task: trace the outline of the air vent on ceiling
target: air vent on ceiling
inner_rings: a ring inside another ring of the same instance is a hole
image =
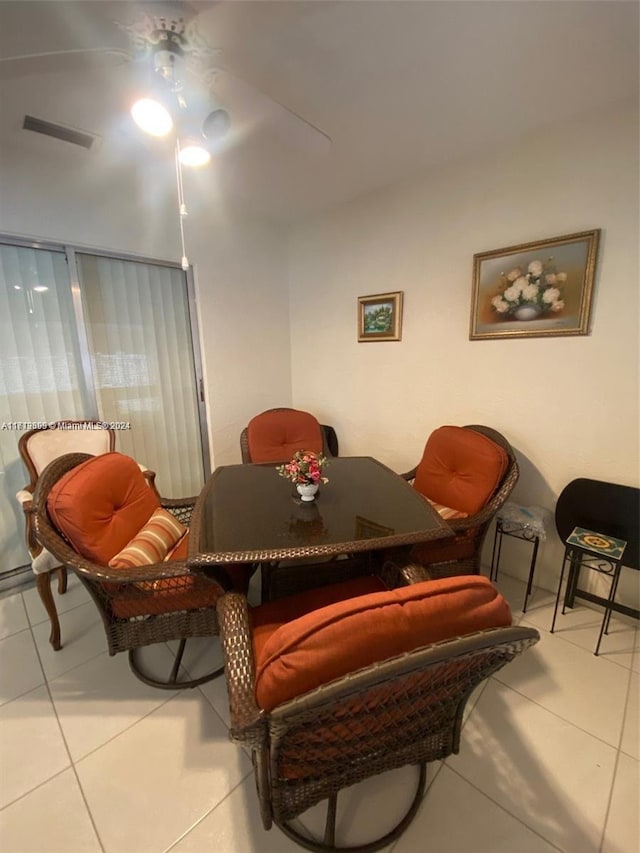
[[[25,114],[23,125],[23,129],[32,131],[46,135],[89,149],[92,147],[97,137],[86,132],[77,130],[30,116]]]

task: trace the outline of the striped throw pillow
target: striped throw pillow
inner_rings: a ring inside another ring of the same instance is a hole
[[[435,502],[427,498],[432,507],[436,510],[443,520],[450,520],[469,517],[467,513],[457,510]]]
[[[113,568],[129,568],[163,562],[169,553],[187,532],[187,528],[169,512],[162,508],[157,508],[147,522],[134,538],[117,554],[109,562],[109,566]]]

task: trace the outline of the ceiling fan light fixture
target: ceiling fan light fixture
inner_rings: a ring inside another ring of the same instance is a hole
[[[202,126],[202,133],[208,140],[215,141],[224,137],[229,131],[231,123],[230,117],[228,112],[221,108],[217,108],[208,114],[204,120]]]
[[[179,158],[181,163],[186,166],[197,167],[205,165],[212,159],[209,151],[199,144],[189,142],[180,147]]]
[[[165,136],[173,129],[173,121],[169,112],[162,104],[155,100],[150,98],[142,98],[135,102],[131,109],[131,115],[138,126],[147,133],[153,136],[160,137]]]

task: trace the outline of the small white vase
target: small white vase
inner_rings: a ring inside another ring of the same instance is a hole
[[[296,488],[300,496],[302,501],[313,501],[320,485],[316,484],[296,484]]]
[[[542,312],[542,309],[536,305],[521,305],[514,310],[513,315],[516,320],[521,321],[529,321],[538,318]]]

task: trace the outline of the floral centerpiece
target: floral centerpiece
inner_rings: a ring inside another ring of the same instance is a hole
[[[545,263],[535,260],[529,263],[526,272],[518,265],[507,273],[501,273],[501,281],[500,292],[490,300],[492,309],[500,315],[507,317],[512,316],[518,320],[530,320],[550,312],[560,312],[565,306],[560,289],[557,285],[566,283],[567,275],[563,272],[556,272],[551,256]]]
[[[328,478],[322,475],[322,470],[328,463],[326,457],[321,454],[317,454],[311,451],[297,451],[290,462],[284,464],[277,467],[278,474],[290,480],[295,484],[308,485],[318,485],[321,483],[328,483]]]

